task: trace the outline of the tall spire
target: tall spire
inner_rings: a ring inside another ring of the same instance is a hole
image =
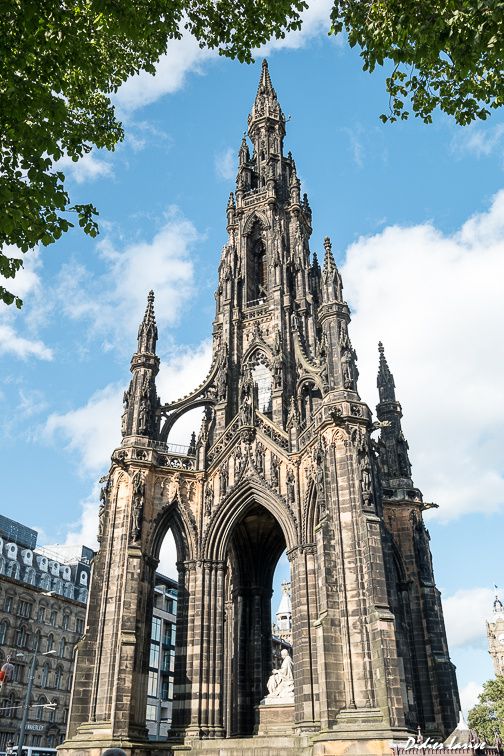
[[[382,425],[379,448],[383,482],[385,486],[394,488],[406,486],[412,488],[411,466],[408,454],[409,447],[403,433],[401,424],[402,412],[400,403],[396,400],[394,379],[387,362],[382,342],[380,341],[378,346],[379,352],[379,368],[377,380],[380,401],[377,406],[377,416]]]
[[[377,380],[377,387],[378,387],[380,403],[387,402],[396,402],[395,391],[395,385],[393,376],[389,368],[384,352],[384,348],[381,340],[378,345],[379,355],[379,368]]]
[[[156,354],[156,346],[158,335],[154,311],[154,293],[151,289],[148,295],[145,313],[138,330],[138,341],[137,352],[132,356],[131,367],[132,377],[128,388],[123,394],[123,412],[121,424],[122,436],[143,436],[155,438],[157,431],[157,425],[156,410],[159,404],[156,390],[155,379],[159,369],[159,358]]]
[[[148,295],[146,311],[143,319],[139,327],[138,334],[138,353],[144,353],[155,354],[158,335],[154,310],[154,293],[151,289]]]
[[[331,241],[329,237],[325,237],[324,242],[325,253],[322,274],[322,294],[324,302],[338,301],[342,301],[342,281],[333,256]]]
[[[255,100],[248,121],[248,133],[254,145],[255,153],[267,158],[271,154],[278,155],[282,153],[282,144],[285,133],[285,118],[278,101],[276,93],[271,81],[267,62],[264,58]]]

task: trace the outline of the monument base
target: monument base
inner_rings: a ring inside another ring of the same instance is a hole
[[[294,703],[286,703],[264,704],[262,703],[255,707],[255,723],[254,734],[261,736],[266,735],[289,734],[293,732],[294,722]]]

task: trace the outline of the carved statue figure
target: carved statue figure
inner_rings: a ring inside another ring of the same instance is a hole
[[[288,650],[284,648],[281,652],[282,659],[282,663],[280,668],[272,671],[272,674],[268,680],[267,684],[268,694],[265,699],[265,703],[275,703],[280,699],[294,702],[294,689],[293,666],[292,658],[290,656]]]
[[[212,510],[213,504],[213,488],[211,482],[207,482],[205,490],[205,502],[204,506],[205,510],[205,515],[210,516]]]
[[[108,485],[108,481],[101,489],[100,494],[100,503],[98,513],[98,520],[99,518],[97,539],[100,544],[103,537],[105,519],[106,513],[107,501]]]
[[[219,472],[220,488],[220,495],[222,496],[226,494],[228,483],[228,468],[225,462],[221,467]]]
[[[260,442],[257,442],[256,447],[255,463],[257,471],[261,474],[265,473],[264,472],[265,450],[263,446]]]
[[[243,455],[240,447],[238,446],[234,454],[234,473],[235,479],[238,477],[243,467]]]
[[[271,475],[271,483],[272,487],[278,489],[279,487],[279,476],[280,466],[278,458],[274,455],[271,455],[271,469],[270,467]]]
[[[149,427],[150,405],[148,395],[145,390],[141,399],[138,418],[138,433],[141,435],[147,435],[149,431]]]
[[[293,471],[290,468],[287,473],[286,483],[287,487],[287,499],[288,503],[293,504],[295,503],[295,479]]]
[[[131,539],[134,544],[140,540],[143,515],[144,496],[145,486],[144,479],[142,474],[139,470],[133,477],[132,517]]]

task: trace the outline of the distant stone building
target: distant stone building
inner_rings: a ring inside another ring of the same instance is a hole
[[[170,729],[172,720],[175,650],[176,621],[177,607],[177,582],[156,572],[149,658],[146,721],[149,740],[165,740]]]
[[[0,691],[0,751],[5,751],[7,742],[13,740],[16,744],[19,733],[30,667],[34,652],[38,655],[24,745],[54,747],[64,739],[66,728],[72,679],[74,644],[83,635],[90,574],[90,562],[94,552],[86,547],[59,548],[37,548],[37,531],[0,515],[0,667],[10,655],[14,668],[13,682],[5,683]],[[54,711],[42,708],[47,703],[57,703]],[[54,650],[52,655],[43,655]]]
[[[497,594],[493,604],[493,611],[491,616],[487,622],[487,632],[489,652],[492,657],[496,675],[504,675],[504,605]]]
[[[272,628],[272,655],[273,663],[272,667],[276,669],[280,668],[282,661],[281,651],[285,647],[292,656],[292,617],[291,596],[290,594],[291,586],[290,582],[284,581],[282,584],[282,596],[276,614],[276,620]]]

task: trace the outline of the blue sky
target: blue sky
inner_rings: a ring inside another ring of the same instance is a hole
[[[387,107],[383,72],[363,73],[357,52],[326,36],[328,2],[313,3],[303,31],[267,48],[272,79],[284,111],[288,116],[286,149],[292,151],[313,211],[312,250],[320,252],[323,236],[331,235],[353,316],[351,335],[359,357],[361,395],[374,409],[376,398],[377,341],[382,338],[403,407],[415,482],[440,508],[428,516],[438,586],[442,589],[451,648],[466,706],[492,672],[485,641],[485,619],[491,608],[493,584],[504,582],[502,547],[504,487],[502,453],[504,442],[504,360],[502,356],[504,253],[504,113],[496,112],[488,122],[461,129],[438,113],[431,127],[417,121],[383,126],[378,117]],[[190,39],[173,44],[154,78],[142,76],[127,83],[117,95],[117,106],[126,127],[126,141],[113,153],[96,153],[66,170],[73,201],[93,201],[100,211],[101,235],[94,241],[74,231],[51,247],[28,255],[23,273],[12,288],[25,298],[23,311],[0,310],[0,446],[3,463],[3,513],[40,530],[42,543],[85,542],[92,547],[96,529],[97,479],[106,471],[111,450],[119,443],[121,397],[129,375],[129,363],[148,288],[155,288],[162,368],[159,384],[163,400],[173,399],[198,383],[207,366],[218,259],[225,240],[225,210],[229,192],[233,189],[235,160],[257,85],[260,61],[248,67],[201,50]],[[175,430],[184,443],[197,418],[188,418]]]

